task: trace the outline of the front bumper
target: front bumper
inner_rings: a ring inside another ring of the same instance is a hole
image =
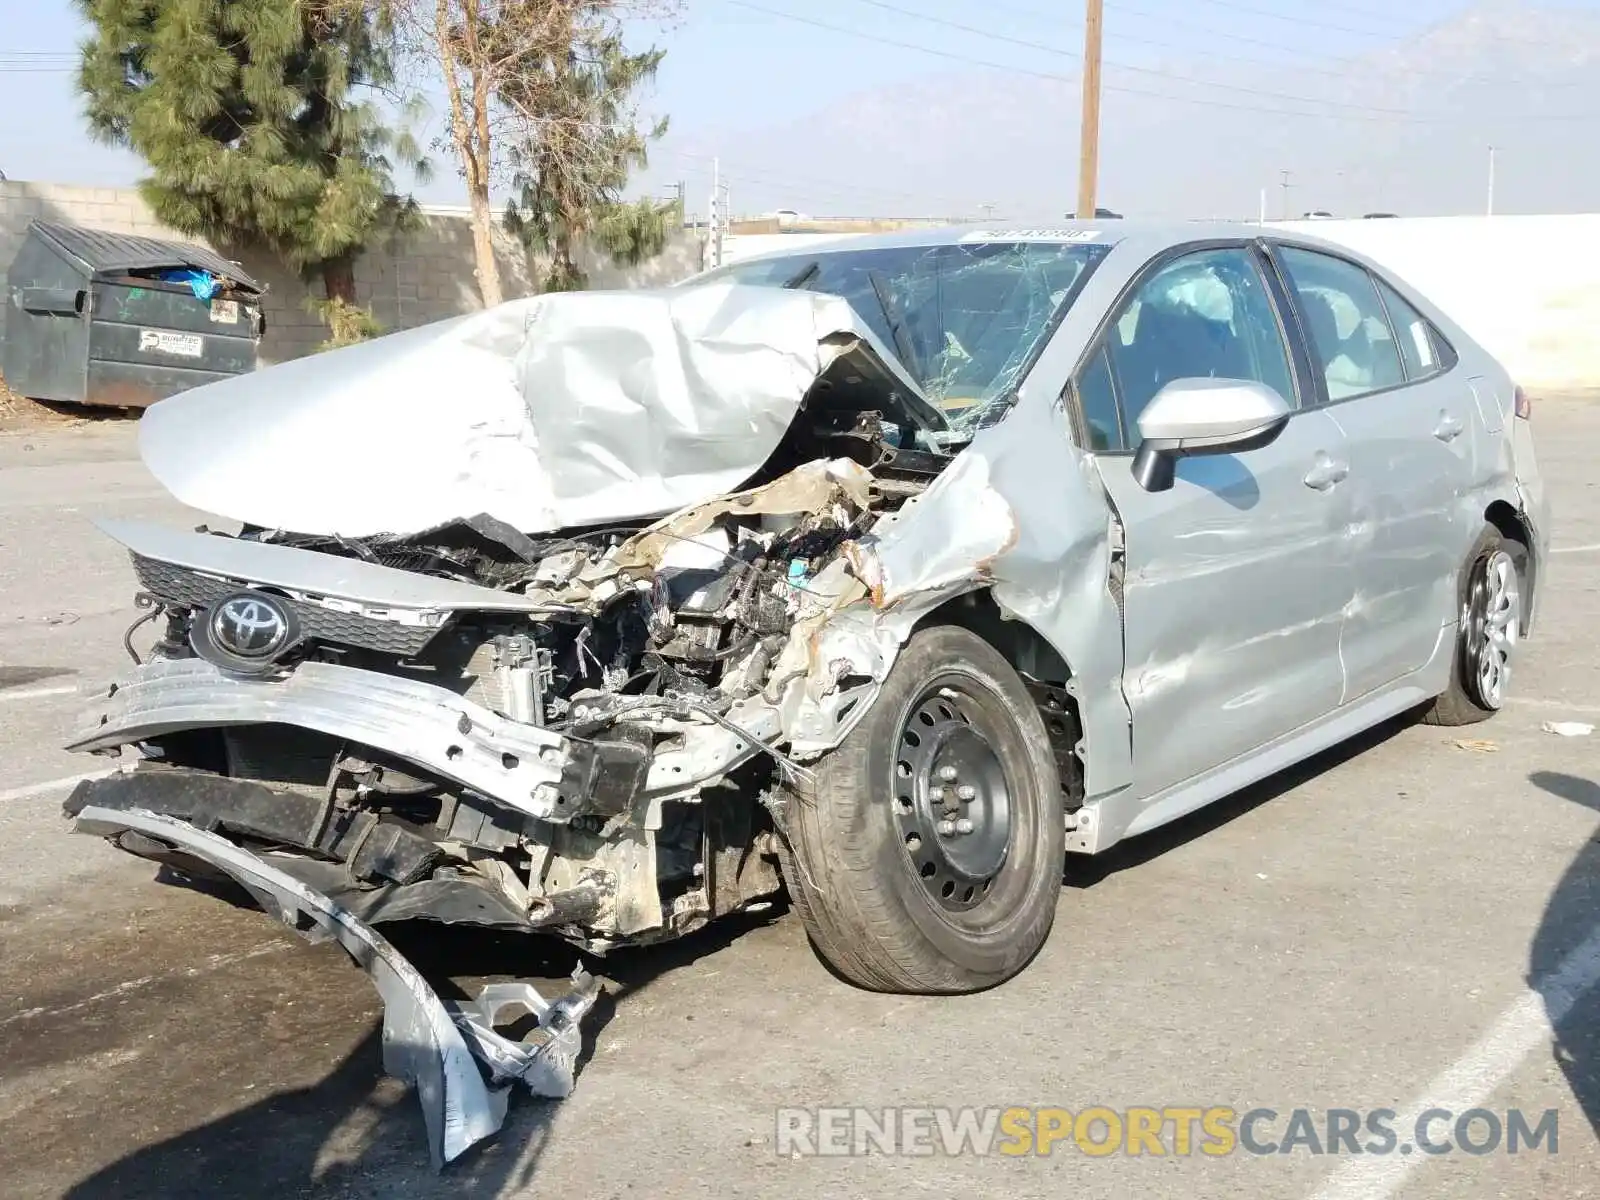
[[[580,967],[574,974],[574,992],[551,1005],[528,984],[490,985],[472,1004],[447,1007],[418,971],[386,940],[341,905],[236,844],[170,816],[144,811],[123,811],[88,805],[77,812],[77,831],[115,838],[132,833],[154,840],[220,870],[250,892],[264,909],[312,941],[336,940],[370,976],[384,1003],[383,1058],[386,1071],[416,1086],[423,1109],[432,1160],[438,1168],[499,1129],[504,1120],[511,1085],[519,1079],[537,1094],[559,1098],[570,1094],[581,1037],[578,1023],[598,998],[599,984]],[[514,1041],[493,1030],[500,1009],[514,1005],[529,1009],[549,1038],[540,1045]]]
[[[104,778],[80,782],[64,804],[63,813],[71,819],[86,809],[151,813],[250,844],[273,847],[267,859],[276,868],[331,900],[363,922],[382,924],[417,919],[526,931],[591,921],[605,911],[614,892],[608,880],[591,879],[583,887],[536,897],[532,905],[515,903],[511,896],[484,876],[447,865],[439,845],[403,822],[370,810],[337,810],[324,798],[201,771],[148,764]],[[157,862],[172,863],[169,848],[126,836],[115,839],[121,849]]]
[[[608,816],[625,809],[646,784],[650,752],[635,741],[577,739],[503,717],[443,687],[383,673],[320,662],[304,662],[272,678],[237,676],[197,658],[156,661],[134,669],[98,694],[86,722],[67,745],[75,751],[105,750],[188,729],[276,723],[313,730],[390,753],[538,819],[560,823],[590,812]]]

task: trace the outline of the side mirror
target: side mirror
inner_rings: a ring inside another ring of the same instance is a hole
[[[1178,458],[1237,453],[1264,447],[1279,437],[1293,411],[1287,401],[1271,387],[1254,381],[1227,379],[1184,378],[1165,384],[1142,413],[1138,422],[1141,441],[1131,465],[1135,479],[1146,491],[1157,492],[1172,488]]]

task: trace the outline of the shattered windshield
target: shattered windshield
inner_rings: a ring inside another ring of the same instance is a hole
[[[978,428],[992,410],[1003,408],[1050,330],[1108,247],[1084,243],[983,241],[926,246],[821,251],[733,264],[695,280],[809,289],[839,296],[846,300],[957,428]]]

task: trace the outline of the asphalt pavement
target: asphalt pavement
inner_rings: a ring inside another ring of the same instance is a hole
[[[381,1074],[377,993],[337,949],[309,946],[262,915],[158,880],[155,868],[67,830],[58,810],[73,778],[107,764],[59,750],[79,706],[76,690],[113,670],[134,611],[126,556],[90,524],[105,514],[194,524],[207,519],[168,500],[136,461],[132,426],[108,423],[0,434],[0,1187],[8,1197],[263,1196],[1015,1196],[1545,1199],[1600,1195],[1600,735],[1564,738],[1541,729],[1546,721],[1600,722],[1594,632],[1600,609],[1600,401],[1579,397],[1540,401],[1533,419],[1557,514],[1540,626],[1517,668],[1513,701],[1491,723],[1459,731],[1396,723],[1101,859],[1070,862],[1052,940],[1027,972],[1001,989],[955,1000],[876,995],[852,989],[821,967],[795,915],[780,911],[601,964],[608,982],[575,1094],[561,1103],[518,1097],[500,1137],[435,1176],[415,1099]],[[1250,1140],[1289,1152],[1091,1154],[1070,1137],[1046,1153],[827,1154],[828,1109],[1004,1109],[1016,1105],[1062,1110],[1261,1109]],[[1390,1110],[1402,1144],[1427,1108],[1557,1117],[1558,1143],[1481,1153],[1486,1123],[1447,1153],[1327,1153],[1329,1110]],[[573,962],[560,948],[425,927],[398,940],[445,990],[488,977],[560,978]],[[1297,1108],[1323,1144],[1288,1137]]]

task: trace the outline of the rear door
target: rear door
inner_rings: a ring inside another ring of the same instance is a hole
[[[1342,611],[1350,593],[1344,544],[1346,455],[1343,434],[1325,411],[1297,411],[1275,443],[1235,455],[1180,459],[1173,489],[1147,493],[1131,475],[1138,417],[1162,386],[1176,379],[1200,377],[1249,379],[1271,386],[1294,406],[1302,389],[1263,261],[1251,243],[1190,249],[1153,266],[1122,302],[1075,382],[1083,435],[1124,529],[1124,690],[1132,714],[1135,787],[1147,797],[1240,756],[1335,709],[1344,687],[1338,648]]]
[[[1470,388],[1444,371],[1440,343],[1427,321],[1390,285],[1353,260],[1290,245],[1278,245],[1276,254],[1305,330],[1325,410],[1347,436],[1349,446],[1353,598],[1345,614],[1340,651],[1346,674],[1344,702],[1355,700],[1427,663],[1453,613],[1453,581],[1461,539],[1454,531],[1459,499],[1471,486],[1476,403]]]

